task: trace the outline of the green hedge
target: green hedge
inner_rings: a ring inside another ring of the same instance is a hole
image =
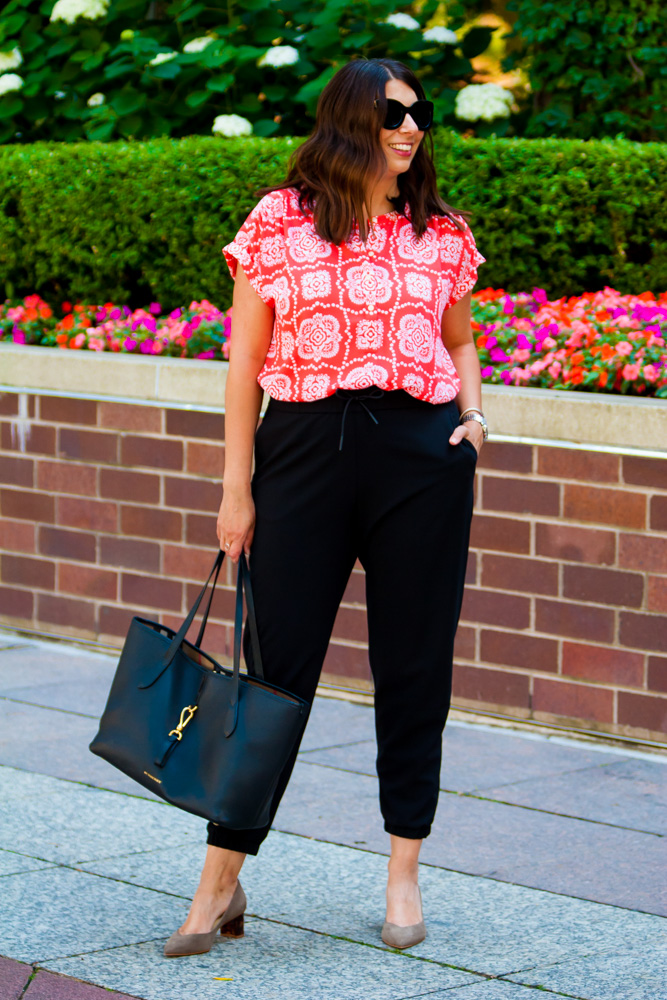
[[[157,300],[168,310],[192,299],[208,298],[222,308],[231,300],[231,283],[220,252],[255,203],[255,188],[280,180],[298,140],[286,138],[224,140],[195,136],[177,140],[159,139],[143,142],[13,145],[0,147],[0,269],[6,297],[38,293],[49,301],[112,301],[136,307]],[[551,298],[612,286],[624,294],[667,289],[667,146],[608,140],[583,142],[576,140],[467,139],[443,130],[436,135],[437,166],[443,195],[455,207],[472,211],[471,224],[480,249],[489,262],[481,268],[479,287],[503,287],[509,292],[544,287]]]

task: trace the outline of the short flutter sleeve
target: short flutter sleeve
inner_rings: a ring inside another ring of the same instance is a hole
[[[265,302],[273,308],[275,304],[275,279],[281,274],[285,264],[286,248],[284,229],[285,206],[282,189],[265,195],[250,213],[236,235],[233,241],[221,248],[232,277],[236,279],[237,267],[240,264],[251,285]]]
[[[449,289],[445,308],[449,308],[474,287],[477,281],[477,272],[479,265],[487,261],[478,250],[471,230],[465,220],[458,216],[463,225],[462,231],[448,217],[441,217],[439,221],[439,235],[440,257],[443,273],[443,281]]]

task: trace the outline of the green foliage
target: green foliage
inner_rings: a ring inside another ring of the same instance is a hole
[[[508,37],[513,50],[504,65],[507,70],[521,64],[529,73],[533,105],[515,125],[526,137],[560,135],[585,139],[621,135],[635,141],[667,140],[667,49],[665,45],[665,8],[662,0],[523,0],[509,0],[507,8],[517,14],[512,33]]]
[[[408,30],[383,22],[396,11],[395,0],[232,0],[208,6],[191,0],[147,4],[147,0],[112,0],[106,17],[93,21],[81,17],[72,24],[49,20],[54,0],[10,0],[0,17],[0,54],[20,49],[24,62],[15,70],[24,80],[23,89],[0,96],[0,143],[16,142],[98,140],[209,135],[218,114],[237,114],[249,120],[258,135],[305,135],[311,130],[318,93],[336,69],[354,57],[396,57],[415,70],[436,107],[436,120],[456,126],[452,112],[455,86],[472,79],[471,58],[487,49],[494,29],[477,27],[462,35],[458,47],[424,40],[422,32],[439,9],[438,0],[422,0],[417,4],[399,4],[399,8],[417,19],[421,28]],[[276,46],[288,46],[299,52],[296,63],[275,67],[257,63]],[[448,6],[449,27],[455,31],[465,26],[466,0],[456,0]],[[184,52],[185,44],[207,36],[213,40],[199,52]],[[86,102],[94,94],[104,94],[104,103],[90,107]],[[174,57],[151,66],[154,57],[172,53]]]
[[[177,142],[163,139],[142,143],[41,143],[0,147],[0,268],[6,297],[38,293],[48,301],[113,302],[138,307],[155,300],[170,310],[191,299],[230,303],[232,286],[221,253],[256,202],[256,188],[281,181],[297,141],[287,138],[221,140],[216,137],[188,137]],[[623,293],[667,290],[667,147],[661,144],[615,141],[464,139],[451,131],[436,131],[436,164],[444,198],[457,209],[472,211],[471,226],[487,263],[481,267],[479,286],[519,291],[542,287],[551,298],[598,290],[608,285]]]

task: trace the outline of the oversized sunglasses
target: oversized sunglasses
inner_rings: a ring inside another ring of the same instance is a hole
[[[418,100],[408,107],[395,99],[386,99],[386,115],[383,127],[388,130],[396,130],[403,124],[406,114],[410,115],[419,131],[424,131],[430,128],[433,122],[433,115],[434,107],[433,102],[426,100]]]

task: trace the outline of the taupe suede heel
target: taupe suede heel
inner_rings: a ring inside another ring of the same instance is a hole
[[[401,926],[385,921],[382,930],[382,939],[384,943],[393,948],[404,949],[414,946],[424,940],[426,936],[426,930],[424,921],[423,920],[415,924],[406,926]],[[421,891],[418,886],[419,893],[421,902]]]
[[[240,937],[244,935],[244,914],[247,904],[246,897],[239,880],[229,905],[222,915],[217,919],[211,931],[197,934],[182,934],[177,931],[172,934],[165,944],[163,954],[167,957],[178,957],[205,953],[210,951],[218,931],[223,936]]]

